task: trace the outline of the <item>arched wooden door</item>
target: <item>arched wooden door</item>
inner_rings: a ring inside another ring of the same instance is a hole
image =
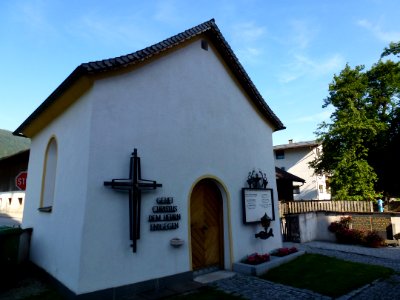
[[[223,268],[223,204],[221,192],[215,182],[210,179],[203,179],[197,183],[192,192],[190,205],[191,221],[191,236],[192,264],[193,270],[196,270],[208,267],[215,266]]]

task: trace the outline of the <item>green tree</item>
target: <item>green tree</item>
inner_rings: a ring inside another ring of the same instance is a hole
[[[329,86],[329,95],[324,101],[324,108],[332,105],[335,109],[330,118],[330,122],[325,122],[319,125],[316,133],[323,148],[322,155],[310,164],[317,173],[327,173],[331,175],[331,183],[332,195],[334,199],[362,200],[373,199],[382,191],[388,196],[399,194],[400,190],[399,184],[395,182],[395,174],[400,168],[398,156],[400,131],[399,127],[400,115],[399,103],[400,87],[400,64],[389,59],[385,61],[380,60],[367,71],[363,65],[352,68],[348,65],[338,75],[334,75],[333,81]],[[385,48],[382,57],[400,54],[400,43],[391,43],[389,48]]]
[[[367,103],[368,115],[369,118],[378,120],[384,127],[373,140],[367,143],[369,150],[368,162],[373,167],[377,174],[378,180],[375,186],[376,190],[382,191],[386,197],[397,196],[400,194],[400,186],[397,179],[400,165],[399,156],[400,151],[399,142],[400,134],[399,130],[400,118],[399,102],[400,90],[400,63],[389,60],[384,62],[380,60],[366,73],[369,82]]]
[[[400,57],[400,42],[396,43],[392,42],[393,43],[390,43],[389,47],[386,47],[383,52],[381,56],[381,58],[392,54],[397,56]]]

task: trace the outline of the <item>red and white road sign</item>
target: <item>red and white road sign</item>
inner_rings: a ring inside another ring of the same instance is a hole
[[[16,187],[20,190],[25,190],[26,188],[27,172],[25,171],[21,172],[15,177],[15,183]]]

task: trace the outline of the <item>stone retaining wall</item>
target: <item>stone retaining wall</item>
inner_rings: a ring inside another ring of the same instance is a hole
[[[353,221],[352,228],[362,230],[377,230],[381,235],[385,235],[386,239],[392,239],[392,235],[400,232],[400,214],[392,213],[350,213],[318,212],[310,212],[306,213],[298,214],[299,222],[300,242],[307,242],[315,240],[326,241],[335,241],[335,235],[328,230],[328,226],[334,221],[338,221],[343,217],[348,216],[352,216]]]

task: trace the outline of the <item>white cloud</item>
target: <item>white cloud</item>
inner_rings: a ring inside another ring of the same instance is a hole
[[[254,42],[255,42],[265,35],[266,31],[265,27],[255,25],[254,22],[248,22],[244,23],[240,23],[233,26],[233,36],[235,40],[240,40],[245,43]]]
[[[39,1],[17,2],[14,18],[18,21],[26,24],[25,28],[34,33],[38,37],[43,34],[45,35],[57,33],[54,27],[51,23],[48,18],[48,9],[45,2],[41,0],[37,0]]]
[[[176,9],[176,1],[174,0],[164,0],[162,1],[158,1],[156,5],[154,17],[155,20],[160,22],[169,23],[175,23],[179,18],[179,14]]]
[[[284,83],[288,83],[295,80],[300,77],[300,74],[298,72],[297,74],[288,72],[284,72],[280,74],[279,73],[278,79],[279,77],[279,82]]]
[[[259,59],[263,52],[261,48],[249,47],[242,47],[235,51],[240,61],[250,63],[255,63],[259,61]]]
[[[298,69],[305,69],[307,73],[307,71],[317,75],[321,75],[333,72],[344,65],[344,60],[342,56],[338,54],[335,54],[322,61],[316,61],[311,59],[306,56],[302,55],[295,55],[295,59]]]
[[[400,31],[384,31],[381,27],[380,25],[371,23],[370,21],[364,19],[358,21],[357,24],[371,32],[375,37],[384,42],[387,43],[400,40]]]
[[[293,57],[293,61],[285,66],[283,71],[278,75],[279,81],[282,83],[287,83],[295,80],[301,77],[306,76],[320,76],[333,73],[339,70],[344,66],[345,62],[344,58],[339,54],[334,54],[324,59],[320,60],[311,59],[311,58],[303,54],[294,54]]]
[[[232,26],[232,44],[234,45],[235,51],[240,60],[240,61],[248,63],[258,63],[259,59],[263,52],[262,43],[263,45],[263,39],[266,35],[266,28],[262,26],[258,26],[253,22],[242,22],[244,23],[239,23]]]
[[[298,118],[287,121],[288,124],[299,123],[320,123],[324,121],[328,121],[329,120],[331,115],[334,111],[334,107],[329,106],[322,111],[320,112],[308,115],[302,116]]]
[[[125,19],[121,18],[105,18],[104,16],[100,16],[94,13],[90,13],[80,17],[79,19],[75,20],[66,26],[66,30],[73,36],[78,36],[89,42],[96,41],[96,43],[101,43],[107,45],[114,45],[112,44],[125,45],[135,48],[140,47],[147,46],[149,42],[149,36],[151,36],[148,31],[143,30],[143,28],[139,26],[137,21],[134,16]]]
[[[294,46],[295,47],[300,49],[304,49],[308,48],[311,42],[317,34],[318,32],[315,28],[310,26],[308,21],[304,20],[293,20],[290,22],[291,30],[293,34],[289,39],[290,41]]]
[[[282,83],[288,83],[305,76],[312,76],[314,77],[329,74],[336,71],[344,65],[344,58],[339,54],[332,54],[331,56],[323,58],[316,58],[307,54],[313,41],[318,34],[319,31],[317,26],[310,20],[300,20],[294,19],[289,22],[290,33],[285,40],[278,38],[279,42],[291,49],[288,52],[290,62],[282,66],[281,71],[277,74],[278,80]]]

